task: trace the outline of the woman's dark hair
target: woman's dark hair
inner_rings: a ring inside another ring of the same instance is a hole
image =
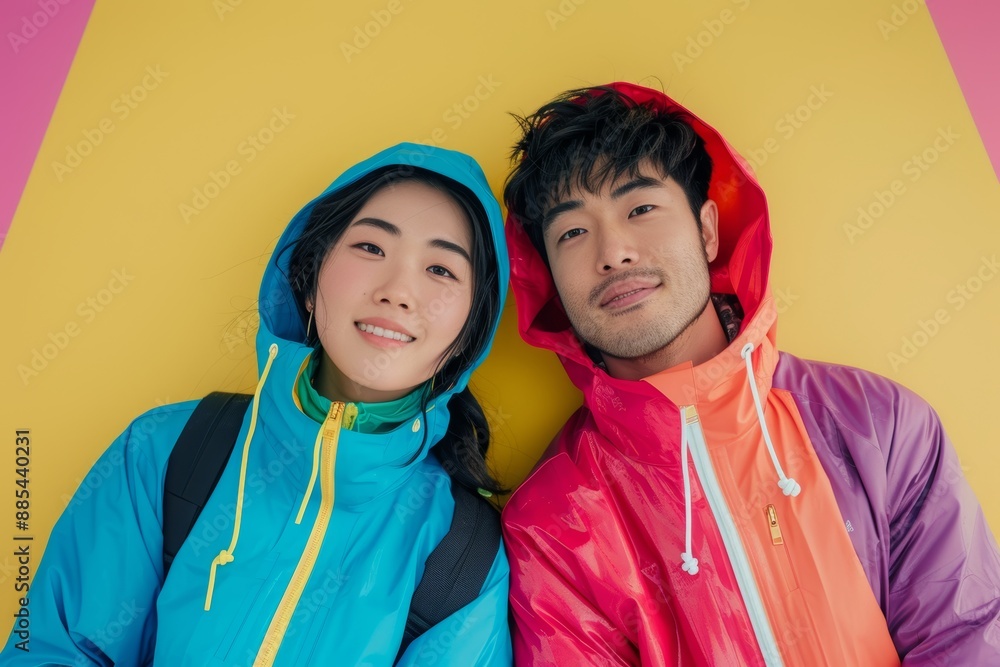
[[[466,186],[433,171],[405,165],[394,165],[370,172],[349,185],[330,194],[315,204],[302,233],[292,246],[288,278],[304,322],[307,316],[306,302],[315,299],[319,273],[324,260],[368,200],[383,189],[407,182],[423,183],[448,195],[456,202],[470,221],[472,241],[471,255],[473,274],[472,304],[469,315],[454,342],[443,352],[445,361],[423,388],[421,411],[425,412],[429,400],[451,387],[489,345],[492,326],[499,315],[500,305],[497,258],[490,232],[490,225],[484,206]],[[489,441],[489,427],[482,408],[467,387],[449,399],[448,408],[451,416],[446,434],[433,450],[454,482],[473,490],[482,489],[495,493],[506,492],[492,476],[486,465],[485,457]],[[314,331],[305,342],[314,347],[319,345],[318,335]]]

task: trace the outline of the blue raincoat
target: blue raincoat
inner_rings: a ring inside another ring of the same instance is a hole
[[[260,327],[256,342],[261,379],[232,456],[212,496],[173,563],[165,584],[162,559],[162,500],[168,455],[197,402],[166,405],[138,417],[96,463],[89,477],[100,482],[80,489],[56,524],[30,590],[30,653],[14,647],[20,639],[13,633],[0,657],[2,665],[313,665],[392,665],[402,638],[412,594],[423,573],[425,560],[449,529],[454,507],[449,477],[429,449],[444,436],[449,421],[448,398],[465,388],[481,357],[419,417],[388,433],[364,434],[340,428],[341,410],[336,402],[322,427],[304,414],[295,403],[294,386],[312,350],[304,345],[305,331],[286,277],[290,252],[281,252],[300,235],[317,200],[375,169],[396,164],[424,167],[466,185],[486,208],[498,263],[501,301],[509,281],[501,212],[477,163],[462,153],[405,143],[378,154],[348,170],[292,219],[279,241],[264,274],[259,297]],[[399,665],[510,665],[512,660],[507,618],[508,566],[502,544],[478,598],[413,641]],[[315,480],[311,483],[314,453],[318,453]]]

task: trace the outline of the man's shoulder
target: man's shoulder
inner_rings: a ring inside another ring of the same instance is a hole
[[[596,479],[593,453],[588,451],[604,438],[598,432],[588,409],[582,406],[560,429],[528,476],[516,489],[506,504],[503,513],[504,524],[532,524],[534,518],[542,515],[549,516],[562,513],[571,505],[578,505],[580,489],[592,487]]]
[[[802,358],[786,352],[781,352],[773,377],[772,387],[799,395],[806,399],[849,402],[853,400],[877,398],[896,403],[925,402],[922,398],[898,382],[874,372],[851,366]]]
[[[772,379],[772,389],[789,393],[802,412],[810,413],[823,420],[832,420],[847,429],[883,445],[891,441],[896,433],[896,426],[902,422],[911,425],[937,423],[938,418],[932,407],[916,393],[895,381],[873,372],[850,366],[804,359],[782,351]]]

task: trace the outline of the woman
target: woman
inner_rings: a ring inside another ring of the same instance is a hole
[[[196,403],[163,406],[138,418],[95,465],[104,480],[91,497],[75,499],[56,525],[31,590],[31,653],[16,650],[14,636],[0,658],[4,664],[199,665],[396,664],[411,599],[428,556],[449,530],[453,512],[452,483],[488,493],[499,489],[483,461],[488,433],[482,411],[466,387],[471,373],[484,360],[499,322],[508,275],[500,211],[477,164],[465,155],[441,149],[402,143],[351,168],[293,218],[278,243],[261,282],[257,344],[260,378],[233,452],[207,504],[163,579],[163,481],[169,455]],[[413,640],[397,664],[510,665],[507,617],[508,566],[501,545],[476,599]]]

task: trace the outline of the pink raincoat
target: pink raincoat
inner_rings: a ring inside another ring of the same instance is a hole
[[[699,366],[683,365],[639,381],[614,380],[592,362],[571,330],[546,266],[513,215],[506,224],[520,331],[527,343],[556,352],[585,401],[504,509],[504,531],[512,572],[511,606],[515,625],[515,659],[520,665],[849,666],[1000,665],[1000,552],[935,412],[916,395],[884,378],[856,369],[801,360],[776,348],[776,310],[769,286],[771,240],[765,195],[743,162],[712,127],[693,121],[715,164],[709,196],[719,204],[720,252],[710,268],[713,293],[736,295],[745,314],[739,334],[719,356]],[[620,82],[612,85],[638,101],[672,109],[682,108],[659,92]],[[682,553],[698,560],[697,572],[685,564]]]

